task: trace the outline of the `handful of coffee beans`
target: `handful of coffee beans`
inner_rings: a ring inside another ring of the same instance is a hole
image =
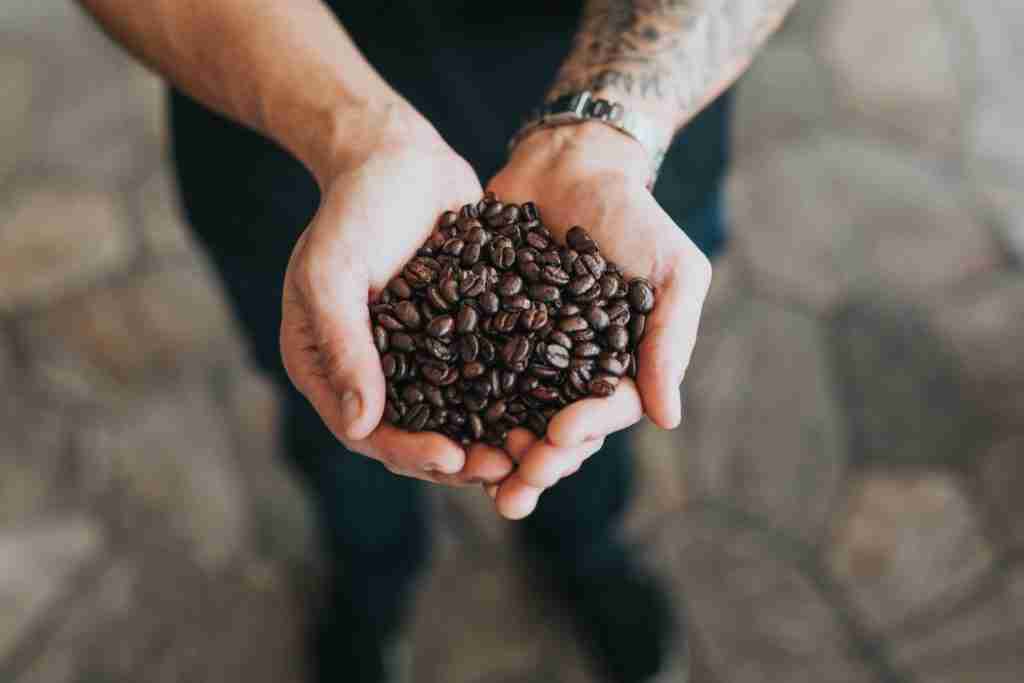
[[[567,232],[566,245],[557,244],[533,203],[504,204],[488,192],[480,202],[443,213],[433,234],[370,307],[374,338],[388,386],[384,420],[410,431],[434,430],[465,444],[481,441],[501,447],[509,429],[522,425],[542,437],[549,419],[562,407],[588,396],[610,397],[622,376],[637,376],[637,349],[656,298],[652,286],[644,279],[627,280],[617,266],[603,258],[595,241],[578,225]]]

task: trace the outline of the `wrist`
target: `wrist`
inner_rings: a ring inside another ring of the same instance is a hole
[[[362,165],[370,158],[376,155],[421,149],[426,153],[436,153],[449,148],[431,124],[406,102],[398,98],[386,102],[349,105],[331,112],[325,140],[320,140],[319,151],[307,163],[322,188],[337,176]]]
[[[598,121],[584,121],[530,131],[518,141],[511,154],[510,163],[525,164],[533,173],[562,174],[575,178],[602,177],[614,177],[625,182],[645,185],[651,177],[651,161],[649,153],[638,141],[626,134]]]

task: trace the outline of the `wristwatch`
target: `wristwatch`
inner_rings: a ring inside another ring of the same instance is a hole
[[[534,109],[527,117],[525,122],[509,142],[509,152],[521,140],[536,130],[588,121],[597,121],[610,126],[637,141],[648,153],[651,169],[647,187],[652,189],[667,150],[659,144],[655,127],[648,117],[636,111],[627,111],[623,105],[600,98],[595,98],[589,90],[564,94]]]

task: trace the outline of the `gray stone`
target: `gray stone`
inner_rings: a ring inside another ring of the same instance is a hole
[[[142,275],[52,308],[25,321],[22,333],[32,351],[32,370],[41,382],[55,396],[80,400],[107,402],[125,398],[132,399],[154,379],[179,376],[207,369],[211,363],[226,359],[239,360],[242,355],[226,305],[208,272],[194,264],[185,263]]]
[[[740,81],[736,93],[733,148],[739,157],[747,157],[766,149],[778,148],[813,135],[830,122],[831,104],[831,87],[827,76],[811,51],[811,45],[772,41],[763,49]]]
[[[153,524],[164,524],[167,528],[152,533],[170,533],[186,542],[194,560],[203,568],[216,569],[236,558],[251,542],[251,521],[247,514],[246,492],[235,464],[225,416],[203,386],[188,386],[153,398],[113,421],[89,425],[80,436],[78,445],[83,489],[90,496],[117,495],[125,506],[133,505],[156,514]]]
[[[5,527],[0,533],[0,608],[0,660],[4,659],[32,629],[37,627],[40,619],[55,602],[66,596],[77,573],[94,561],[104,545],[103,531],[95,521],[85,517],[74,516],[18,528]]]
[[[180,208],[178,197],[173,178],[167,169],[159,169],[140,189],[136,199],[138,210],[141,215],[145,244],[158,256],[172,256],[190,252],[195,248],[192,240],[187,231]]]
[[[0,272],[5,273],[0,285],[0,312],[10,311],[20,306],[46,302],[61,296],[126,265],[134,249],[126,229],[123,213],[115,197],[108,194],[84,191],[41,188],[17,194],[12,206],[5,207],[0,214]]]
[[[867,474],[855,487],[835,528],[833,542],[827,554],[829,566],[869,625],[875,628],[889,628],[928,609],[954,604],[957,598],[968,593],[992,566],[994,553],[980,527],[975,511],[960,489],[952,475],[936,472],[923,472],[919,474]]]
[[[1024,355],[1024,276],[1015,272],[1009,272],[938,302],[933,310],[932,319],[937,333],[951,348],[965,385],[965,400],[979,412],[977,429],[982,432],[1019,433],[1024,429]]]
[[[685,457],[688,496],[726,501],[811,541],[823,534],[846,464],[846,436],[828,381],[828,362],[821,332],[814,320],[767,303],[755,302],[711,347],[709,355],[698,358],[703,365],[688,386],[686,431],[687,443],[676,451]]]
[[[838,0],[824,19],[821,44],[824,57],[834,70],[837,83],[835,92],[843,110],[875,129],[930,146],[939,151],[956,153],[959,149],[959,124],[962,117],[958,78],[945,26],[932,0],[908,0],[883,6],[852,0]]]
[[[930,322],[927,311],[918,306],[899,302],[881,292],[865,295],[845,309],[837,319],[833,335],[836,368],[852,430],[852,455],[858,462],[905,463],[932,463],[955,462],[968,458],[987,431],[978,428],[981,407],[968,399],[955,355]]]
[[[696,508],[686,511],[664,527],[649,548],[652,563],[672,572],[674,594],[702,645],[702,657],[717,680],[732,683],[762,683],[766,681],[851,683],[877,680],[851,654],[852,646],[838,616],[811,581],[803,575],[791,558],[755,532],[734,526],[721,516]]]
[[[0,109],[0,185],[15,168],[24,151],[30,119],[30,113],[35,91],[35,85],[30,62],[16,55],[0,52],[0,98],[5,103]]]
[[[751,265],[755,291],[798,301],[820,309],[832,308],[849,297],[851,291],[884,289],[891,294],[913,298],[932,297],[971,276],[1000,266],[1004,260],[990,233],[965,210],[950,184],[931,168],[895,151],[848,139],[825,139],[794,145],[769,154],[739,161],[730,183],[736,245]]]
[[[985,492],[984,504],[991,506],[1007,536],[1007,540],[1016,547],[1024,547],[1024,498],[1021,494],[1024,489],[1024,437],[1018,437],[995,444],[981,459],[978,465],[980,472],[980,480]]]
[[[569,637],[569,625],[551,604],[538,600],[538,591],[526,583],[523,572],[500,547],[487,552],[472,554],[464,551],[465,546],[442,544],[435,552],[433,566],[416,604],[410,627],[410,640],[415,649],[413,663],[417,682],[446,683],[450,681],[533,680],[564,680],[557,672],[582,669],[581,655]],[[457,636],[459,646],[451,646]]]
[[[297,567],[306,567],[317,562],[319,549],[317,545],[314,512],[308,491],[302,487],[294,472],[288,468],[281,452],[278,391],[265,376],[248,369],[232,381],[228,406],[238,445],[238,466],[246,482],[252,509],[258,551],[267,559]]]

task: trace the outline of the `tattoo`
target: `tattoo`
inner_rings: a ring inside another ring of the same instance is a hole
[[[554,97],[574,90],[611,91],[627,98],[639,98],[665,108],[678,118],[676,126],[690,118],[719,91],[738,76],[764,40],[778,25],[796,0],[587,0],[572,53],[561,69],[550,94]]]

